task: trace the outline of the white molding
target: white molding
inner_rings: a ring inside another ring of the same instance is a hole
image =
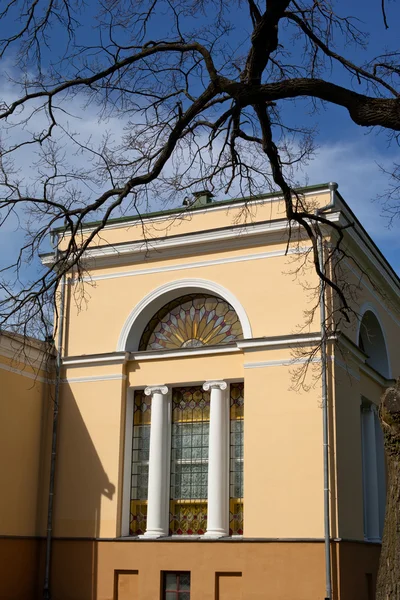
[[[210,243],[212,249],[216,243],[238,241],[243,245],[243,240],[257,236],[262,236],[265,244],[265,235],[278,234],[282,242],[285,238],[284,233],[288,232],[288,222],[285,218],[273,222],[249,223],[208,230],[149,240],[143,239],[132,242],[127,242],[89,248],[83,253],[83,260],[87,263],[95,260],[95,266],[115,265],[122,261],[131,260],[133,255],[139,255],[140,260],[151,252],[161,253],[166,250],[180,249],[179,254],[187,254],[189,247],[205,246]],[[54,255],[42,256],[42,263],[46,266],[51,266],[54,261]]]
[[[200,261],[157,267],[146,268],[100,275],[96,275],[83,278],[83,281],[90,282],[104,280],[139,276],[158,273],[192,269],[227,264],[272,258],[292,255],[296,255],[308,250],[312,246],[305,246],[298,248],[292,248],[266,252],[238,256]]]
[[[334,364],[341,368],[345,370],[347,374],[354,378],[355,380],[360,381],[361,378],[359,374],[350,367],[343,361],[335,357],[333,363],[334,361]]]
[[[129,357],[129,353],[125,352],[112,352],[108,353],[94,355],[86,355],[66,357],[63,358],[62,361],[63,366],[68,367],[79,367],[103,365],[114,364],[125,364]]]
[[[315,363],[321,362],[321,357],[314,357],[310,358],[304,357],[300,357],[298,358],[291,358],[275,360],[247,363],[243,364],[245,369],[260,368],[268,367],[285,366],[290,366],[298,364],[304,364],[308,362]]]
[[[386,378],[376,371],[371,367],[365,363],[364,364],[360,364],[360,370],[377,383],[382,387],[386,388],[387,387],[394,382],[394,379],[388,378]]]
[[[352,355],[354,359],[362,363],[364,363],[368,356],[359,348],[342,332],[338,337],[339,344],[343,346],[345,350],[346,350]]]
[[[320,343],[321,337],[320,333],[311,333],[304,336],[298,336],[294,335],[272,338],[257,338],[240,340],[236,342],[238,348],[244,350],[255,350],[265,348],[272,348],[283,347],[287,348],[299,346],[315,344],[316,343]]]
[[[237,314],[241,324],[244,338],[252,338],[251,326],[244,308],[237,298],[226,288],[210,280],[189,278],[191,279],[181,279],[168,282],[151,291],[141,300],[131,312],[124,324],[120,334],[117,346],[117,352],[125,351],[131,331],[133,335],[131,346],[138,346],[143,330],[152,316],[167,302],[177,295],[176,292],[182,295],[189,293],[201,291],[209,293],[210,292],[224,299],[233,307]]]
[[[19,375],[38,382],[43,383],[53,384],[55,380],[47,378],[46,378],[30,373],[26,371],[9,366],[2,363],[0,363],[0,369],[3,370]]]
[[[343,345],[345,349],[349,351],[352,355],[354,360],[358,363],[359,369],[372,379],[382,387],[387,387],[393,383],[394,379],[385,377],[367,364],[366,363],[367,355],[364,353],[357,347],[342,333],[338,338],[338,342]],[[346,365],[347,364],[336,357],[335,358],[334,362],[343,368],[345,368],[348,372],[350,374],[357,379],[360,380],[360,375],[355,373],[356,372]]]
[[[146,351],[129,353],[129,360],[141,361],[146,360],[153,360],[188,357],[207,355],[222,354],[240,352],[240,349],[236,346],[221,345],[221,346],[200,347],[191,349],[185,348],[180,348],[173,350]]]
[[[124,364],[129,361],[143,361],[193,357],[205,355],[226,354],[250,351],[259,349],[263,350],[295,347],[309,345],[320,342],[320,333],[311,333],[306,335],[298,334],[272,337],[243,339],[231,345],[207,346],[196,348],[180,348],[173,350],[164,350],[133,352],[111,352],[102,354],[67,357],[63,360],[63,365],[69,368],[91,366],[100,366],[106,364]],[[346,342],[346,348],[353,352],[358,349],[353,349],[350,342]],[[346,338],[343,333],[340,339],[342,343]],[[365,360],[364,355],[359,351],[359,352]]]
[[[205,206],[204,209],[197,209],[194,211],[190,209],[182,209],[181,213],[177,212],[162,214],[152,217],[147,217],[145,213],[141,215],[141,219],[135,218],[121,222],[115,223],[110,223],[104,226],[103,230],[114,229],[128,229],[145,221],[148,223],[152,223],[172,219],[192,219],[194,215],[224,210],[225,211],[233,210],[239,208],[239,209],[251,203],[251,206],[284,201],[282,194],[277,193],[269,197],[265,196],[255,200],[250,197],[239,202],[233,201],[224,201],[212,203]],[[329,186],[322,186],[313,190],[301,192],[301,195],[305,197],[326,193],[330,191]],[[82,225],[82,231],[89,232],[94,230],[96,226],[88,226]]]
[[[104,381],[121,380],[125,380],[127,379],[126,375],[122,374],[110,374],[106,375],[91,376],[81,377],[68,377],[61,380],[62,383],[78,383],[93,382]]]
[[[268,236],[270,244],[272,240],[277,243],[286,241],[289,228],[289,223],[287,219],[277,219],[279,220],[247,223],[230,226],[217,229],[212,229],[167,237],[166,236],[151,240],[144,239],[89,248],[83,253],[83,260],[87,263],[95,260],[95,267],[118,265],[122,262],[131,261],[137,256],[137,260],[142,261],[144,257],[148,257],[151,252],[156,252],[159,260],[161,253],[168,251],[168,256],[162,255],[163,259],[183,255],[187,255],[191,246],[193,252],[201,244],[202,251],[215,250],[217,243],[220,251],[224,250],[235,249],[235,245],[241,247],[248,245],[246,239],[253,238],[252,243],[254,244],[254,238],[259,237],[259,245],[266,245]],[[332,222],[339,222],[341,218],[340,212],[326,214],[326,219]],[[42,263],[49,268],[53,263],[54,255],[47,255],[42,257]],[[296,223],[292,223],[292,232],[296,229],[301,237],[306,238],[306,232]],[[90,277],[85,279],[91,281]]]

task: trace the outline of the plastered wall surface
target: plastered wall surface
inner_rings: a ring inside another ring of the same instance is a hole
[[[293,284],[292,272],[296,265],[294,261],[284,256],[202,267],[194,270],[170,271],[151,273],[139,276],[100,280],[95,282],[95,286],[87,289],[89,303],[79,312],[72,302],[68,304],[69,314],[67,324],[67,355],[71,356],[85,354],[115,351],[124,325],[134,307],[147,295],[164,284],[190,278],[215,282],[233,294],[244,308],[251,324],[253,337],[283,335],[297,332],[304,319],[304,310],[310,308],[308,292],[299,285]],[[310,326],[311,331],[318,330],[318,322]],[[282,244],[282,251],[286,247]]]
[[[40,487],[42,471],[42,456],[45,421],[49,407],[49,399],[47,385],[40,381],[44,372],[39,372],[36,380],[32,369],[12,359],[0,355],[0,469],[1,477],[0,512],[0,535],[20,535],[33,536],[40,533],[39,516],[42,491]]]

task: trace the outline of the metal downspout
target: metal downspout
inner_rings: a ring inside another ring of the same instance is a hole
[[[45,567],[45,574],[43,592],[43,600],[51,600],[50,581],[51,555],[52,549],[53,508],[55,477],[57,442],[59,408],[60,382],[62,359],[62,352],[64,325],[66,273],[63,273],[60,283],[60,308],[58,324],[58,331],[56,363],[54,402],[52,436],[52,441],[50,471],[48,503],[47,526],[46,546]],[[55,253],[55,259],[58,260],[58,243]]]
[[[320,315],[321,349],[322,389],[323,440],[323,460],[324,482],[324,530],[325,564],[326,592],[325,600],[332,600],[331,567],[330,540],[330,498],[329,465],[329,425],[328,402],[327,375],[327,343],[325,329],[326,312],[325,301],[325,283],[321,278],[319,295]],[[316,210],[317,215],[325,212],[335,206],[335,193],[338,187],[337,183],[329,182],[330,196],[330,203],[324,207]],[[319,265],[321,273],[325,272],[322,235],[318,235],[318,245]]]

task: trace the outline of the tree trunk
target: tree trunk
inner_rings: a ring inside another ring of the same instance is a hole
[[[385,451],[386,455],[388,480],[386,511],[384,531],[378,576],[376,595],[376,600],[400,600],[400,379],[398,379],[395,386],[386,390],[381,399],[379,415],[384,436]]]

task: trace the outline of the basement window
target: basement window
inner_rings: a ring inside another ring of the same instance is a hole
[[[190,600],[190,572],[163,572],[163,587],[162,600]]]

